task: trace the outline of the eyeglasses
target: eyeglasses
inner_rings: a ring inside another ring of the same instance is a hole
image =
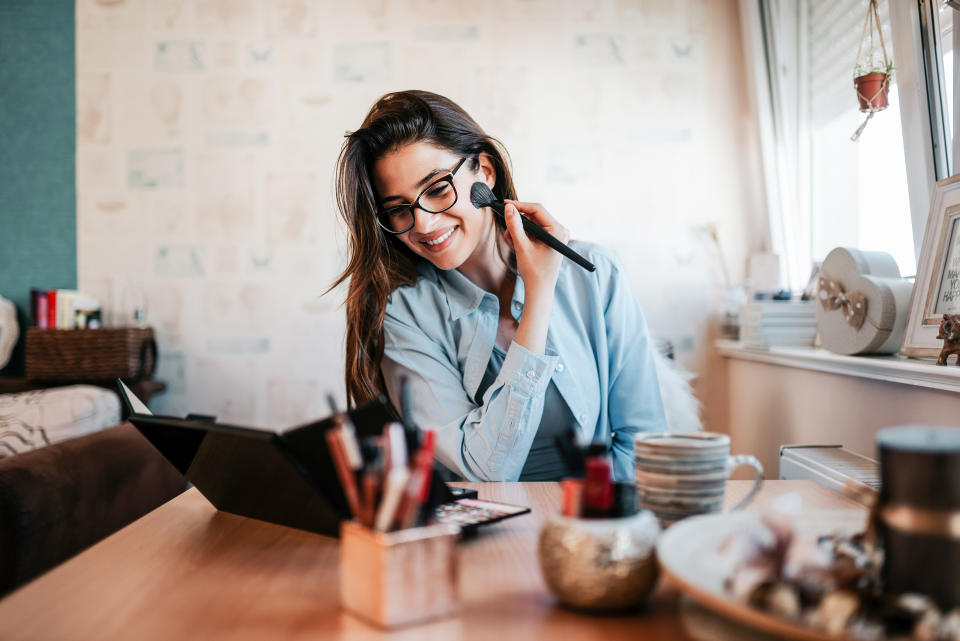
[[[414,209],[418,208],[426,212],[434,214],[443,212],[451,208],[457,201],[458,196],[453,180],[456,173],[463,164],[467,158],[463,157],[447,174],[429,184],[418,196],[413,204],[405,204],[395,205],[380,211],[376,215],[377,223],[386,231],[393,234],[400,234],[405,233],[414,227],[415,223]]]

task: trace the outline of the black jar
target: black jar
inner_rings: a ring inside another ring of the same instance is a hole
[[[893,593],[913,592],[931,596],[944,611],[960,605],[960,427],[903,426],[881,430],[877,436],[882,480],[877,527],[883,542],[884,554],[883,577],[886,591]]]

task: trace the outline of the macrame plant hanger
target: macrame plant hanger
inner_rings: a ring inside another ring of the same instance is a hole
[[[860,62],[864,44],[869,39],[868,53],[870,57],[868,65],[872,64],[872,54],[874,50],[874,33],[878,36],[883,57],[884,73],[882,81],[871,96],[864,95],[857,80],[861,77],[872,75],[868,73],[854,78],[854,86],[860,105],[860,111],[868,114],[865,120],[857,129],[851,137],[851,141],[857,141],[868,123],[875,113],[886,109],[888,105],[886,98],[892,75],[891,65],[885,46],[879,14],[877,0],[870,0],[867,10],[863,31],[858,49],[855,65],[855,74]]]

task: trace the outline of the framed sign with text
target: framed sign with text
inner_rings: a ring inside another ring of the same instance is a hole
[[[939,356],[941,341],[936,337],[943,314],[960,314],[960,173],[936,183],[920,252],[916,279],[911,298],[906,327],[900,353],[907,356],[934,357]]]

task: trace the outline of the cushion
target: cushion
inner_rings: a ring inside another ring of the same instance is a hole
[[[0,395],[0,457],[21,453],[34,448],[59,442],[118,424],[120,420],[120,402],[116,393],[105,388],[88,385],[67,386]]]

